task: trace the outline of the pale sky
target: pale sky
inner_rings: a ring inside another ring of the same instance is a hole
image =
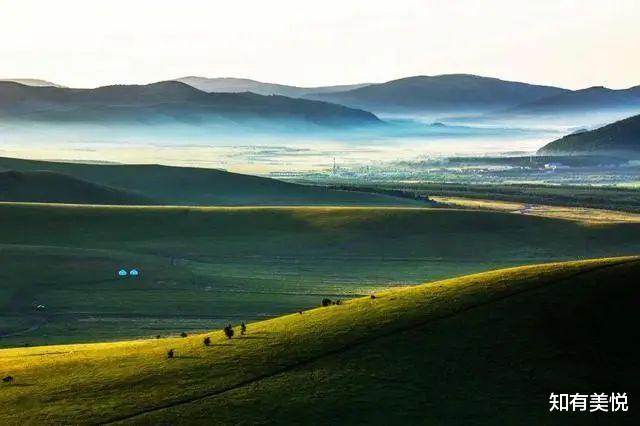
[[[640,85],[640,0],[487,0],[483,1],[465,0],[324,0],[315,2],[296,0],[180,0],[77,0],[0,0],[0,78],[41,78],[72,87],[89,87],[117,83],[146,83],[189,75],[216,77],[246,77],[264,81],[305,86],[365,82],[380,82],[406,76],[451,73],[470,73],[515,80],[577,88],[599,85],[620,88]]]

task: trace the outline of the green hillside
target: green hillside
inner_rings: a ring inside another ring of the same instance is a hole
[[[138,204],[188,205],[348,205],[424,205],[424,202],[383,195],[346,191],[288,183],[272,179],[234,173],[213,169],[151,165],[119,165],[68,163],[17,159],[0,157],[0,171],[36,172],[46,171],[85,181],[94,185],[107,186],[110,191],[125,192],[130,194],[121,196],[121,202],[115,194],[103,198],[97,194],[90,198],[89,203],[108,204],[130,204],[133,199],[142,201]],[[53,194],[61,190],[58,186],[66,178],[59,176],[55,178],[51,175],[40,175],[38,192]],[[13,193],[13,198],[2,198],[6,201],[48,201],[32,196],[36,190],[35,184],[23,194],[17,188]],[[81,198],[81,196],[66,194],[62,198]],[[77,189],[78,183],[74,183],[68,190]]]
[[[133,205],[154,204],[149,198],[121,190],[95,184],[54,172],[27,172],[5,171],[0,173],[0,201],[60,203],[97,204]]]
[[[330,417],[343,424],[637,424],[638,416],[633,410],[615,413],[549,413],[549,393],[639,392],[637,358],[640,354],[639,333],[633,325],[640,291],[635,279],[640,271],[640,259],[634,257],[539,265],[497,271],[376,293],[376,299],[366,297],[248,325],[247,335],[226,339],[220,330],[194,336],[101,344],[9,349],[0,351],[0,373],[13,375],[15,384],[3,384],[0,399],[4,424],[101,424],[119,421],[125,424],[267,424],[279,423],[314,424]],[[211,346],[203,346],[203,337],[211,337]],[[167,350],[174,349],[175,357],[167,360]]]
[[[640,151],[640,115],[636,115],[613,123],[597,129],[565,136],[546,145],[539,150],[539,153],[545,154],[562,153],[627,153],[625,154],[633,153],[637,155]]]
[[[497,268],[548,261],[632,254],[640,252],[640,223],[593,224],[505,213],[448,209],[301,207],[280,208],[166,207],[116,207],[52,205],[0,204],[0,315],[0,346],[98,341],[170,334],[218,327],[229,321],[258,320],[317,305],[323,297],[340,298],[352,297],[390,286],[413,284]],[[134,279],[118,279],[116,273],[121,268],[139,268],[143,275]],[[38,304],[46,305],[46,310],[36,310]]]

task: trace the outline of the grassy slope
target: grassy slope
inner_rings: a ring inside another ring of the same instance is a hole
[[[640,191],[634,188],[612,187],[581,186],[530,184],[476,184],[442,183],[424,182],[426,183],[410,183],[399,185],[395,183],[388,183],[357,185],[349,186],[353,189],[366,188],[371,191],[380,190],[400,190],[425,196],[457,197],[527,203],[584,208],[590,208],[614,210],[633,212],[640,212]]]
[[[152,165],[107,165],[68,163],[27,160],[0,157],[0,170],[11,170],[23,172],[49,171],[116,189],[120,189],[132,194],[151,199],[151,204],[186,205],[386,205],[425,205],[417,201],[390,196],[349,191],[341,191],[324,188],[293,184],[271,179],[211,169]]]
[[[636,115],[594,130],[568,135],[547,144],[541,148],[538,152],[543,154],[556,153],[623,152],[632,152],[637,153],[640,149],[640,115]]]
[[[133,205],[155,204],[151,199],[119,189],[96,184],[58,173],[42,171],[24,172],[6,171],[0,173],[0,201],[29,202],[62,203]]]
[[[640,214],[610,210],[595,209],[591,208],[563,207],[545,205],[500,201],[455,197],[442,197],[436,196],[430,198],[442,205],[446,205],[458,208],[472,208],[485,210],[510,212],[516,214],[521,214],[564,219],[596,224],[597,223],[636,223],[640,222]]]
[[[212,347],[202,346],[203,335],[157,340],[0,350],[0,374],[14,374],[17,384],[2,388],[0,403],[7,424],[66,423],[96,423],[119,419],[146,424],[192,422],[247,424],[289,421],[312,423],[330,415],[347,422],[389,424],[393,421],[424,423],[431,421],[450,424],[515,423],[540,424],[546,417],[548,392],[638,391],[638,372],[633,361],[639,354],[637,330],[629,325],[640,288],[634,283],[640,269],[638,257],[540,265],[490,272],[413,287],[379,292],[376,299],[363,298],[249,325],[249,335],[227,341],[219,330],[205,335],[212,336]],[[168,361],[165,354],[170,347],[176,350],[177,358]],[[620,415],[612,418],[620,425]]]
[[[317,305],[321,297],[346,297],[366,293],[377,288],[416,283],[512,265],[558,260],[640,253],[640,224],[607,224],[589,225],[558,220],[490,212],[434,209],[300,208],[231,208],[103,207],[48,205],[0,204],[0,283],[0,346],[105,340],[109,339],[174,334],[185,331],[215,328],[229,321],[255,320]],[[115,273],[120,267],[139,267],[144,274],[137,280],[116,280]],[[33,309],[38,303],[48,306],[44,313]]]

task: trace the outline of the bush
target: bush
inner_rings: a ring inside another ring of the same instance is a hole
[[[227,338],[230,339],[233,337],[234,333],[233,327],[229,324],[224,328],[224,332]]]
[[[179,335],[184,338],[188,336],[186,332],[183,332]]]
[[[167,353],[167,358],[170,359],[174,358],[175,353],[174,349],[170,349]]]
[[[325,298],[323,299],[322,300],[322,305],[323,307],[327,307],[327,306],[331,305],[332,302],[331,299]]]
[[[204,338],[203,342],[205,346],[210,346],[211,342],[210,336],[209,338],[208,336]]]

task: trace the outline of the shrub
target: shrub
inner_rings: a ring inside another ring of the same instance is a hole
[[[244,335],[246,332],[247,328],[244,322],[242,322],[241,325],[241,335]]]
[[[167,353],[167,358],[170,359],[174,358],[175,353],[174,349],[170,349]]]
[[[327,306],[331,305],[332,302],[331,299],[325,298],[323,299],[322,300],[322,305],[323,307],[327,307]]]
[[[179,335],[184,338],[188,336],[186,332],[183,332]]]
[[[204,338],[203,342],[205,346],[210,346],[211,342],[210,336],[209,338],[208,336]]]
[[[229,324],[224,328],[224,332],[227,338],[230,339],[233,337],[234,333],[233,327]]]

